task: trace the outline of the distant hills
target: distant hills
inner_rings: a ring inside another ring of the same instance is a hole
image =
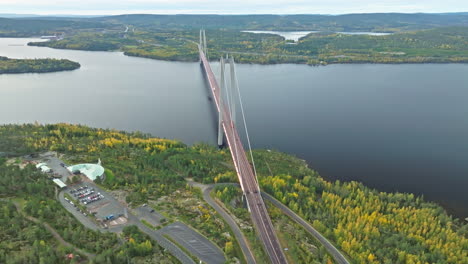
[[[182,28],[186,29],[195,28],[218,29],[216,28],[259,30],[308,30],[331,31],[360,31],[393,32],[426,29],[445,26],[468,26],[468,13],[454,13],[432,14],[420,13],[414,14],[392,13],[376,13],[372,14],[321,15],[147,15],[143,14],[139,15],[123,15],[94,18],[95,20],[104,22],[121,23],[131,24],[136,26],[166,28]]]
[[[60,14],[47,15],[27,14],[4,13],[0,13],[0,18],[49,18],[53,17],[68,18],[77,18],[77,17],[81,18],[98,17],[102,17],[102,15],[78,15],[66,14],[58,15]]]
[[[0,16],[8,16],[8,18],[0,18],[0,36],[14,36],[18,37],[53,33],[58,32],[66,33],[76,29],[88,30],[92,29],[97,30],[115,29],[126,25],[130,25],[148,31],[172,30],[213,29],[242,30],[277,30],[290,31],[301,30],[338,32],[343,31],[355,32],[359,31],[374,32],[395,32],[412,31],[451,26],[468,26],[468,12],[461,13],[446,13],[436,14],[418,13],[414,14],[388,13],[329,15],[162,15],[140,14],[95,17],[73,16],[64,17],[50,16],[42,16],[22,17],[28,15],[4,14]]]

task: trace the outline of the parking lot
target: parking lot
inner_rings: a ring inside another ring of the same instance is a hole
[[[203,236],[186,225],[180,222],[176,222],[157,231],[157,232],[168,235],[176,241],[182,246],[188,250],[194,255],[204,262],[210,264],[218,264],[225,263],[226,260],[222,251],[210,241]]]
[[[77,212],[86,217],[95,217],[98,223],[102,223],[103,226],[112,227],[127,223],[125,208],[109,194],[91,182],[87,182],[69,186],[64,192],[71,196],[74,202],[64,197],[65,202],[75,207]],[[77,203],[87,210],[82,210],[77,206],[73,204]]]
[[[151,224],[153,226],[157,226],[161,225],[161,220],[166,218],[150,207],[145,204],[142,206],[140,206],[136,208],[132,211],[134,215],[136,215],[140,220],[144,220]]]

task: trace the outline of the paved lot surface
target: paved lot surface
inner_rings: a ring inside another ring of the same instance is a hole
[[[136,221],[136,224],[140,229],[141,230],[147,234],[153,239],[161,246],[167,250],[183,264],[195,264],[195,261],[190,257],[176,245],[169,240],[164,237],[162,232],[156,231],[151,229],[139,221]],[[131,214],[129,214],[130,221],[133,218],[137,218]]]
[[[66,167],[61,166],[61,164],[64,164],[61,160],[54,156],[51,156],[45,159],[45,163],[47,163],[47,166],[53,170],[53,173],[56,173],[61,176],[61,180],[65,183],[68,177],[72,175],[66,168]]]
[[[148,222],[155,227],[161,225],[161,219],[164,219],[164,217],[152,208],[148,206],[141,206],[134,209],[133,212],[139,219],[143,219]]]
[[[111,228],[117,227],[121,229],[120,225],[127,223],[127,219],[117,219],[121,216],[124,216],[125,212],[124,206],[122,205],[109,194],[105,191],[100,188],[92,182],[86,182],[68,186],[65,190],[61,192],[60,196],[63,196],[63,193],[66,193],[76,200],[78,200],[73,203],[77,203],[86,207],[87,212],[83,211],[77,211],[76,207],[74,206],[63,198],[62,204],[67,208],[73,206],[80,216],[77,216],[76,212],[72,212],[81,222],[83,217],[90,219],[89,216],[85,216],[85,214],[95,214],[95,217],[99,220],[103,220],[107,216],[114,215],[114,219],[111,221],[105,221],[107,225]],[[89,197],[94,196],[99,196],[99,200],[89,203],[85,204],[79,200]],[[85,197],[81,198],[74,196],[82,192],[89,192],[93,190],[93,193]],[[92,222],[94,221],[88,220]]]
[[[220,249],[207,239],[203,236],[192,229],[186,225],[180,222],[176,222],[163,228],[158,231],[160,233],[169,235],[172,238],[178,243],[189,251],[194,255],[204,262],[208,264],[220,264],[225,263],[226,260],[223,253]]]
[[[66,210],[67,210],[71,213],[86,227],[93,230],[99,230],[99,226],[93,221],[82,213],[77,210],[76,207],[71,204],[64,199],[64,193],[63,191],[59,193],[59,200]]]

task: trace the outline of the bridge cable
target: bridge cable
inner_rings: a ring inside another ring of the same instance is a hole
[[[236,74],[235,79],[236,77],[236,86],[240,104],[243,122],[246,134],[247,140],[251,158],[255,176],[256,178],[258,188],[260,188],[259,185],[256,168],[255,162],[253,156],[250,139],[247,127],[244,109],[242,99],[241,93],[240,92],[238,79]]]
[[[230,71],[230,78],[231,76],[230,89],[231,103],[232,107],[231,112],[231,119],[233,129],[236,123],[236,119],[235,121],[236,114],[236,110],[235,105],[236,107],[235,96],[235,92],[233,92],[235,88],[235,75],[236,77],[235,71],[234,60],[232,56],[229,57]],[[238,165],[240,164],[239,157],[239,147],[237,141],[235,141],[235,154]],[[234,128],[232,134],[235,139],[235,135]],[[241,146],[242,150],[243,151],[244,151],[243,146]]]
[[[229,124],[224,124],[227,125],[232,126],[232,108],[231,101],[233,96],[232,93],[232,88],[233,90],[232,83],[231,83],[228,88],[226,81],[226,78],[224,78],[224,82],[223,85],[224,85],[228,108],[228,111],[230,118],[231,123]],[[235,139],[235,134],[233,128],[232,130],[232,137],[234,140],[234,156],[236,156],[237,166],[239,168],[238,150],[237,143]],[[228,59],[228,57],[226,57],[226,62]],[[224,75],[225,73],[227,71],[224,71]]]

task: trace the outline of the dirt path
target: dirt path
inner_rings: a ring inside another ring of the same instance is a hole
[[[56,230],[47,223],[43,222],[42,222],[38,219],[34,217],[27,215],[23,212],[21,207],[17,202],[9,200],[5,200],[5,201],[9,201],[13,203],[15,206],[18,212],[22,214],[25,218],[39,225],[43,225],[52,235],[60,244],[66,247],[70,247],[80,254],[85,256],[90,260],[96,257],[96,255],[91,253],[86,252],[81,249],[78,248],[64,240]]]

